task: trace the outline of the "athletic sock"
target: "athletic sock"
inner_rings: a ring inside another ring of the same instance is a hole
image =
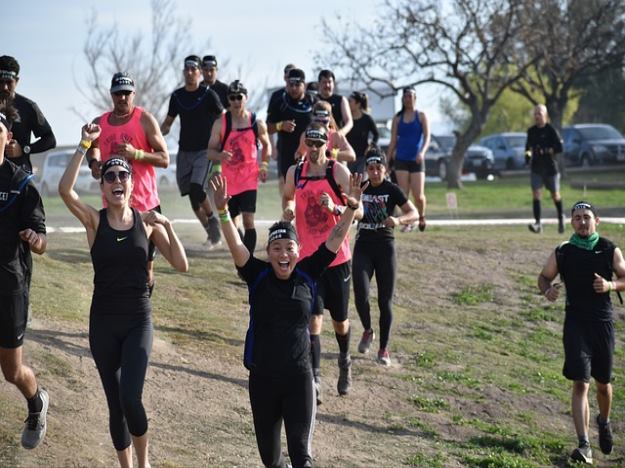
[[[608,424],[610,422],[609,417],[607,419],[602,416],[599,413],[598,418],[598,423],[602,425]]]
[[[579,447],[582,448],[590,445],[588,436],[586,435],[580,435],[582,436],[578,436]]]
[[[40,392],[38,388],[35,394],[32,398],[28,399],[27,397],[27,401],[28,409],[30,413],[36,413],[40,412],[43,408],[43,402],[41,398],[40,397]]]
[[[539,200],[533,200],[533,214],[537,224],[539,224],[541,219],[541,201]]]
[[[257,235],[255,227],[251,229],[246,229],[244,233],[243,239],[243,243],[246,247],[250,253],[253,253],[255,249],[257,239]]]
[[[553,203],[555,204],[557,211],[558,219],[561,220],[563,216],[562,200],[558,200]]]
[[[351,328],[350,327],[345,335],[339,335],[339,334],[335,332],[336,339],[339,347],[340,352],[345,354],[349,352],[349,345]]]
[[[319,375],[320,369],[320,335],[310,335],[311,347],[311,355],[312,365],[313,371],[315,375]]]

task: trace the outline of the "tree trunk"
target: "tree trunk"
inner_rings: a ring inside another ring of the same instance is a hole
[[[463,185],[461,180],[462,170],[464,162],[464,155],[473,141],[479,136],[489,110],[485,105],[481,109],[472,109],[472,116],[468,127],[463,133],[455,132],[456,140],[452,153],[448,174],[447,187],[451,189],[462,189]]]

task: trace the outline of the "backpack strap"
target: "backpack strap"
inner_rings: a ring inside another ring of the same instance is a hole
[[[0,213],[3,213],[5,211],[16,202],[19,196],[34,176],[34,174],[28,173],[19,167],[12,177],[10,184],[10,192],[8,198],[6,202],[2,208],[0,208]]]
[[[221,137],[220,140],[221,144],[220,145],[220,153],[224,149],[227,139],[232,130],[232,117],[230,111],[226,111],[222,119]],[[225,126],[223,125],[225,120]]]
[[[346,203],[344,194],[338,185],[335,179],[334,174],[334,169],[336,161],[331,159],[328,162],[326,169],[326,178],[331,187],[333,191],[341,202],[344,206]]]

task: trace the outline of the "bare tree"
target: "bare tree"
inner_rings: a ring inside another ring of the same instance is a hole
[[[160,119],[164,115],[166,104],[173,89],[182,82],[182,59],[187,55],[193,42],[189,33],[191,21],[176,15],[175,0],[151,0],[151,31],[149,35],[141,32],[126,32],[117,23],[107,28],[99,26],[97,15],[94,11],[88,21],[88,35],[83,48],[83,53],[87,63],[89,72],[84,84],[77,83],[78,89],[88,102],[99,112],[111,108],[110,81],[113,74],[119,71],[129,72],[135,81],[137,89],[136,103],[147,109]]]
[[[538,104],[537,95],[541,97],[549,112],[553,125],[560,130],[566,106],[579,84],[586,78],[599,74],[609,69],[620,68],[625,57],[625,2],[621,0],[539,0],[526,2],[523,9],[523,17],[529,26],[521,37],[524,46],[530,55],[540,58],[524,71],[523,79],[514,83],[512,89],[521,94],[533,103]]]
[[[395,91],[408,84],[417,85],[424,83],[436,84],[451,92],[470,112],[469,124],[459,133],[452,155],[448,176],[448,187],[461,187],[460,175],[465,152],[473,140],[479,135],[490,109],[504,90],[518,80],[529,64],[529,59],[515,39],[523,27],[520,16],[522,0],[452,0],[446,3],[435,0],[387,0],[379,14],[380,19],[373,25],[359,26],[342,24],[335,28],[325,24],[330,43],[334,45],[334,50],[326,60],[330,65],[347,73],[353,80],[363,82],[374,92],[373,84],[384,83]]]

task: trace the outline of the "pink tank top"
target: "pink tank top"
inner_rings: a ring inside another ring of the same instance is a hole
[[[118,143],[129,142],[135,148],[148,152],[153,152],[140,122],[143,109],[136,106],[129,121],[122,125],[113,125],[109,123],[110,112],[103,114],[100,119],[101,133],[99,139],[99,145],[102,163],[115,155],[115,148]],[[130,202],[131,206],[139,211],[148,211],[160,205],[158,194],[155,170],[154,165],[141,161],[132,160],[128,162],[132,166],[133,178],[133,190]],[[103,203],[106,208],[106,203],[103,198]]]
[[[258,149],[256,143],[256,137],[252,128],[251,113],[249,114],[249,126],[245,128],[239,129],[232,128],[223,146],[224,151],[229,151],[232,155],[231,159],[222,161],[222,173],[227,179],[228,196],[233,196],[251,190],[257,190],[258,186],[258,174],[259,172],[257,158]],[[225,134],[226,126],[226,113],[221,116],[221,142]]]
[[[296,210],[296,228],[301,246],[300,255],[300,260],[313,254],[321,244],[327,240],[331,231],[338,222],[340,217],[331,214],[318,203],[324,191],[329,194],[336,205],[344,205],[343,201],[338,197],[326,177],[316,180],[306,178],[309,167],[309,163],[305,160],[302,170],[301,175],[296,184],[295,196]],[[338,265],[350,260],[351,254],[348,234],[342,244],[335,259],[330,265],[330,267]],[[335,172],[335,166],[331,171]]]

